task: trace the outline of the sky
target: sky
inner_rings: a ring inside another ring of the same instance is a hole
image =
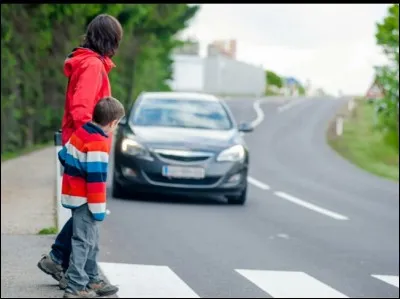
[[[373,66],[385,64],[386,60],[375,40],[376,22],[382,21],[387,13],[388,4],[202,4],[197,16],[191,21],[189,28],[182,33],[183,37],[191,37],[200,41],[202,55],[205,55],[207,44],[213,40],[220,39],[237,39],[237,59],[243,61],[257,65],[261,65],[265,68],[273,71],[282,76],[293,76],[303,83],[310,79],[313,89],[322,87],[327,92],[337,94],[340,89],[346,94],[364,94],[371,84],[374,77],[374,71]]]

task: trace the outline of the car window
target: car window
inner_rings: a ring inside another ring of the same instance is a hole
[[[228,130],[232,128],[232,122],[225,108],[220,102],[214,101],[174,99],[143,99],[140,103],[130,121],[135,125],[142,126],[158,126],[203,129],[222,130]]]

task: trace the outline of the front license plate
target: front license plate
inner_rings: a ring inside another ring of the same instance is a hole
[[[203,179],[205,176],[205,172],[203,168],[195,167],[189,167],[169,166],[163,166],[162,171],[162,175],[167,177],[180,178],[182,178]]]

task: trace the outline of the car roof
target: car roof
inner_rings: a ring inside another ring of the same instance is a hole
[[[155,99],[172,98],[178,100],[200,100],[216,102],[221,100],[215,96],[210,94],[191,92],[144,92],[140,94],[142,98],[143,96],[143,99],[150,98]]]

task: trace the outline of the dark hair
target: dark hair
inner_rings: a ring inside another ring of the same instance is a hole
[[[115,17],[105,14],[101,14],[97,16],[88,24],[85,36],[83,42],[81,46],[92,50],[98,53],[103,56],[111,57],[115,54],[123,35],[123,30],[120,23]]]
[[[125,114],[125,110],[123,105],[116,99],[112,97],[105,97],[98,101],[94,109],[93,114],[92,120],[96,123],[102,126],[105,126],[109,124],[113,121],[121,119]]]

